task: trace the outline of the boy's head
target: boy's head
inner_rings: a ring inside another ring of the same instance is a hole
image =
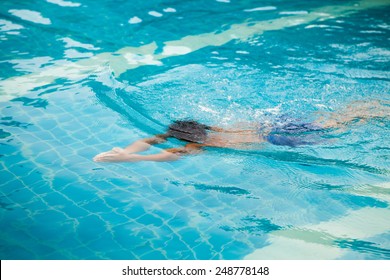
[[[203,143],[207,138],[207,131],[210,127],[197,122],[192,120],[179,120],[172,123],[169,127],[167,133],[168,136],[171,137],[177,138],[177,139],[195,143]]]

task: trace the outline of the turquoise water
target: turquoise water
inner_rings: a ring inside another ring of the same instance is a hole
[[[210,148],[204,153],[168,163],[143,162],[110,164],[93,162],[92,157],[99,153],[163,131],[172,120],[191,118],[210,125],[228,126],[238,121],[271,121],[282,114],[312,122],[318,112],[335,112],[356,100],[389,100],[390,77],[389,68],[390,3],[386,1],[285,1],[130,1],[49,0],[45,1],[1,1],[0,13],[0,259],[343,259],[390,259],[390,172],[389,118],[377,118],[330,135],[328,141],[317,145],[294,148],[264,144],[251,150]],[[174,140],[151,149],[150,154],[182,143]]]

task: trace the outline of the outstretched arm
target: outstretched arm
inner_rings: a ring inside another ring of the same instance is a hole
[[[163,162],[170,161],[174,161],[180,158],[179,157],[179,156],[173,153],[168,152],[164,150],[161,153],[149,155],[141,155],[137,154],[127,153],[122,150],[123,151],[114,152],[107,154],[107,153],[103,155],[97,155],[94,159],[95,162],[127,162],[150,161]]]
[[[178,160],[182,155],[193,154],[200,151],[202,145],[193,143],[191,143],[183,147],[164,150],[157,154],[147,155],[142,155],[129,153],[126,149],[113,149],[112,151],[100,154],[93,158],[95,162],[129,162],[148,161],[165,162]]]
[[[124,149],[126,152],[131,153],[141,152],[149,149],[151,145],[162,143],[166,141],[167,137],[167,135],[165,134],[158,134],[160,135],[155,135],[154,137],[142,139],[135,142],[128,146]]]
[[[165,134],[160,134],[153,137],[142,139],[135,142],[123,149],[115,146],[112,150],[98,154],[92,159],[95,161],[130,161],[129,155],[133,153],[141,152],[149,149],[153,144],[157,144],[165,142],[168,136]],[[128,160],[125,159],[128,158]]]

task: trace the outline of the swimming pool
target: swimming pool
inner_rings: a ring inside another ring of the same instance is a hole
[[[293,148],[273,145],[261,145],[254,150],[209,149],[204,153],[168,163],[149,162],[110,164],[93,162],[92,158],[98,153],[163,131],[175,119],[192,118],[207,124],[225,126],[239,121],[264,122],[283,114],[311,121],[317,111],[332,112],[356,100],[389,100],[390,24],[388,20],[389,2],[384,0],[338,1],[236,1],[232,0],[174,1],[132,1],[49,0],[45,1],[2,1],[0,8],[0,108],[1,112],[0,131],[0,259],[390,259],[389,118],[374,119],[340,132],[323,144]],[[178,140],[151,149],[150,153],[178,145]]]

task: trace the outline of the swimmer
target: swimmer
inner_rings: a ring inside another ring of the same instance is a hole
[[[234,126],[234,129],[228,129],[205,125],[193,120],[178,120],[173,122],[168,128],[165,133],[156,135],[153,137],[139,140],[124,148],[116,147],[107,152],[101,153],[92,159],[96,162],[128,162],[149,161],[164,162],[177,160],[186,155],[196,154],[202,152],[205,147],[241,148],[246,144],[263,143],[267,142],[276,145],[295,147],[305,145],[311,145],[320,143],[318,135],[327,131],[334,129],[344,129],[351,123],[360,123],[373,118],[388,118],[390,115],[390,108],[388,104],[382,105],[380,101],[367,102],[359,101],[351,104],[339,113],[331,113],[326,116],[322,116],[313,122],[302,122],[282,117],[272,124],[241,123]],[[163,150],[159,153],[150,155],[142,155],[137,153],[148,150],[153,145],[162,143],[168,140],[168,138],[175,138],[187,142],[183,147],[173,148]]]

